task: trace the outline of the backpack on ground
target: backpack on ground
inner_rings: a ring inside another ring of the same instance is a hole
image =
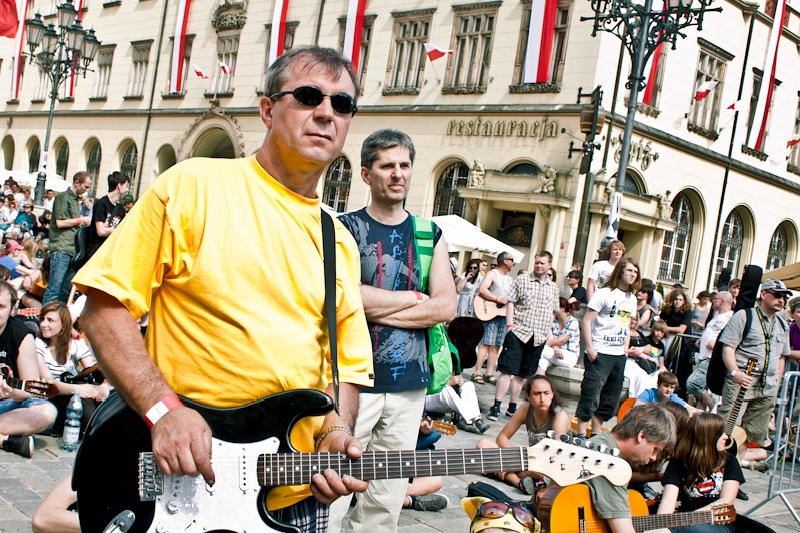
[[[449,338],[444,325],[440,323],[428,328],[427,341],[430,376],[430,385],[427,390],[428,395],[440,392],[454,373],[461,373],[461,367],[458,351]],[[427,293],[430,268],[433,259],[434,237],[433,223],[429,220],[412,216],[415,239],[415,249],[420,271],[420,291]]]

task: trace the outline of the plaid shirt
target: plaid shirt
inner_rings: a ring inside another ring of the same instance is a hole
[[[559,290],[557,285],[549,279],[542,283],[532,274],[517,277],[506,295],[507,299],[514,304],[514,312],[512,332],[522,341],[526,343],[533,337],[536,346],[544,343],[551,329],[554,309],[558,306]]]

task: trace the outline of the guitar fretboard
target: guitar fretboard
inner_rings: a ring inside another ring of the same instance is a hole
[[[12,388],[22,390],[24,390],[25,385],[25,381],[17,378],[4,377],[5,382]]]
[[[713,510],[706,510],[704,511],[699,511],[680,513],[658,515],[642,516],[636,516],[632,518],[633,526],[636,531],[646,531],[654,529],[678,527],[699,524],[708,524],[713,523]]]
[[[732,405],[731,411],[725,426],[725,434],[730,438],[736,425],[743,402],[744,397],[747,389],[741,388],[741,386],[736,398]],[[752,358],[748,360],[748,365],[745,374],[751,377],[756,369],[757,361]],[[729,445],[731,444],[729,440]]]
[[[261,486],[298,485],[310,483],[312,476],[330,468],[342,475],[350,475],[362,480],[393,479],[441,475],[445,476],[505,471],[520,471],[526,469],[527,447],[496,449],[463,449],[420,451],[386,451],[364,452],[361,458],[353,459],[343,453],[319,453],[263,454],[259,456],[256,468]]]

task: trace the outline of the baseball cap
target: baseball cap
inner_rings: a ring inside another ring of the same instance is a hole
[[[761,285],[761,291],[769,291],[791,295],[792,293],[781,280],[773,279],[768,279],[763,281]]]
[[[23,250],[24,248],[18,242],[14,240],[11,240],[6,243],[6,250],[8,251]]]
[[[132,195],[128,194],[123,196],[123,202],[126,203],[134,202],[134,199]]]

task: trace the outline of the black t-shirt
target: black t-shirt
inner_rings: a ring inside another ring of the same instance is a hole
[[[580,303],[584,304],[588,304],[587,297],[586,288],[580,286],[572,291],[571,297],[574,297]]]
[[[103,222],[108,223],[111,227],[116,228],[125,216],[126,212],[122,204],[113,205],[106,195],[94,203],[92,222],[88,228],[89,235],[88,242],[89,256],[93,255],[108,237],[101,237],[97,234],[96,225],[97,222]]]
[[[675,312],[669,313],[661,312],[660,318],[666,322],[669,327],[677,327],[685,324],[687,327],[685,334],[691,333],[691,322],[692,312],[691,309],[685,313]]]
[[[32,334],[31,330],[24,324],[24,320],[18,317],[10,317],[6,326],[0,336],[0,366],[4,365],[10,368],[13,377],[19,378],[17,359],[19,352],[19,347],[26,336]]]
[[[684,480],[688,474],[687,468],[676,459],[670,460],[662,479],[662,485],[670,484],[679,487],[679,495],[678,500],[681,504],[680,512],[691,512],[707,505],[711,504],[719,499],[724,481],[735,480],[742,484],[746,482],[740,466],[734,455],[725,453],[726,461],[724,466],[690,487],[685,487]]]

